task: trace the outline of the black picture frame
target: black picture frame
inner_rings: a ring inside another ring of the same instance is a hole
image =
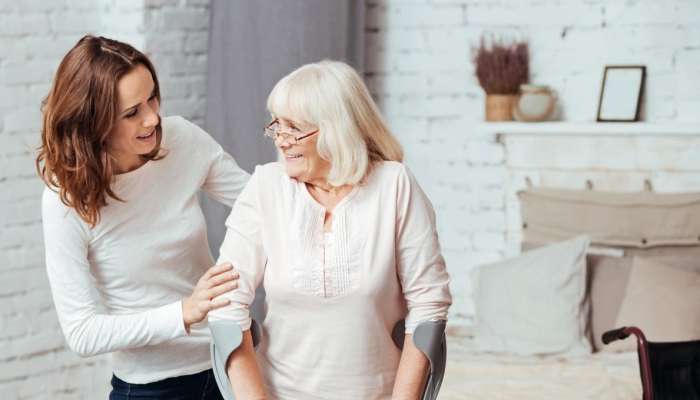
[[[609,65],[605,67],[600,93],[597,115],[597,122],[634,122],[639,121],[641,102],[644,89],[646,74],[646,66],[642,65]]]

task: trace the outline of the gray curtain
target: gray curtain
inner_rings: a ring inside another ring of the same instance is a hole
[[[262,136],[262,127],[270,119],[265,107],[267,96],[278,80],[301,65],[326,58],[346,61],[362,73],[364,62],[364,34],[365,0],[212,0],[208,61],[208,89],[205,128],[236,160],[241,167],[252,173],[256,165],[276,160],[275,147]],[[216,257],[225,232],[224,222],[230,209],[203,197],[203,207],[208,226],[208,236],[212,252]]]
[[[276,152],[273,145],[262,136],[262,128],[269,118],[265,103],[268,94],[278,80],[301,65],[326,58],[345,61],[362,73],[364,64],[364,34],[365,0],[212,0],[208,60],[208,87],[205,129],[235,158],[241,167],[252,173],[256,165],[276,160]],[[224,223],[230,209],[203,196],[202,205],[207,222],[209,243],[215,258],[225,233]],[[262,318],[264,293],[260,287],[251,311],[254,318]]]

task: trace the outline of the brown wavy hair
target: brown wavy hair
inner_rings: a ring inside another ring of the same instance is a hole
[[[99,221],[101,208],[107,205],[107,197],[122,201],[112,190],[111,185],[115,174],[114,161],[108,153],[106,141],[113,129],[118,116],[118,81],[139,65],[145,66],[151,73],[155,86],[154,91],[159,103],[161,99],[155,68],[145,55],[128,44],[102,37],[87,35],[80,39],[62,60],[58,68],[50,91],[42,103],[43,123],[41,135],[41,144],[36,161],[37,172],[47,186],[58,193],[62,202],[75,210],[82,219],[93,228]],[[140,156],[145,160],[156,160],[165,156],[161,151],[162,129],[160,122],[156,128],[157,145],[150,153]]]

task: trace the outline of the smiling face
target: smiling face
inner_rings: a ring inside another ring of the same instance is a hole
[[[126,172],[137,168],[145,162],[140,156],[145,155],[153,151],[157,144],[156,127],[160,124],[159,109],[159,102],[156,96],[154,80],[149,70],[144,65],[137,65],[134,69],[122,77],[117,83],[118,99],[118,112],[114,127],[106,141],[110,154],[115,158],[118,172]]]
[[[280,139],[275,140],[275,144],[281,154],[287,175],[301,182],[310,183],[318,181],[325,181],[331,166],[329,161],[322,159],[317,150],[317,141],[319,136],[323,132],[318,132],[317,134],[311,135],[301,140],[297,144],[291,143],[295,141],[291,140],[284,141]],[[300,136],[305,133],[310,132],[317,128],[308,124],[302,123],[286,117],[277,117],[282,132]]]

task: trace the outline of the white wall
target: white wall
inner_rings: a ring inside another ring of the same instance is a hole
[[[81,359],[67,349],[56,318],[44,269],[40,209],[42,184],[36,176],[33,163],[40,134],[40,103],[46,94],[61,57],[86,33],[98,34],[125,41],[147,52],[154,62],[161,81],[164,113],[180,114],[200,124],[204,121],[205,109],[209,0],[102,0],[64,1],[44,0],[28,1],[0,0],[0,138],[0,283],[0,396],[4,399],[106,399],[111,373],[107,357]]]
[[[391,127],[405,145],[407,162],[431,198],[437,210],[440,237],[453,282],[454,302],[451,325],[470,325],[473,312],[468,272],[473,266],[502,258],[517,251],[506,239],[507,228],[505,183],[508,176],[503,147],[491,138],[477,135],[474,126],[483,119],[484,95],[475,78],[470,51],[484,33],[527,39],[531,46],[531,82],[550,85],[559,94],[562,118],[571,121],[594,121],[603,69],[606,64],[645,64],[647,68],[645,119],[651,121],[700,121],[700,2],[693,0],[673,0],[662,2],[654,0],[618,1],[594,0],[368,0],[367,42],[367,76],[373,93],[379,102]],[[552,153],[540,151],[537,156],[552,157]]]

